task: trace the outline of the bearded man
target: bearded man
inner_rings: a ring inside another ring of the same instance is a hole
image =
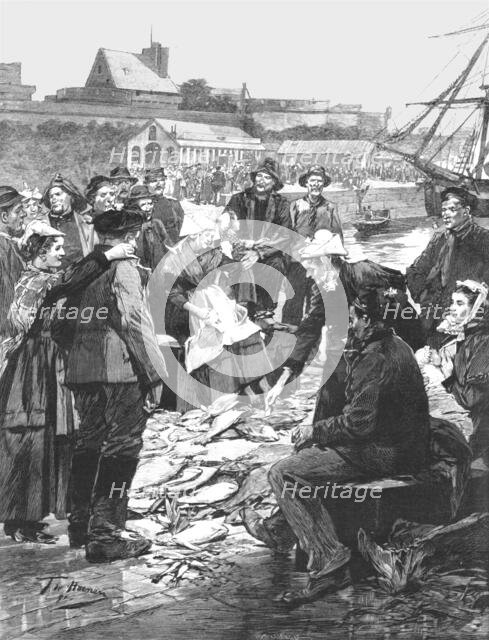
[[[65,268],[86,255],[93,249],[93,232],[91,226],[91,218],[88,214],[89,210],[85,199],[77,187],[68,179],[57,173],[52,179],[44,191],[42,202],[48,209],[49,224],[63,233],[65,237],[64,245],[65,255],[62,260],[62,268]]]

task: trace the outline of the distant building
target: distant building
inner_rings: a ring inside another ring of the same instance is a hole
[[[193,122],[187,122],[164,119],[151,119],[127,142],[127,167],[145,167],[164,166],[172,163],[192,165],[198,163],[228,165],[241,160],[256,160],[262,155],[264,148],[259,139],[253,138],[238,127],[225,126]]]
[[[33,93],[36,91],[36,86],[30,85],[23,85],[21,81],[21,62],[14,62],[12,63],[0,63],[0,101],[10,100],[21,101],[31,101]]]
[[[282,143],[277,152],[277,156],[281,164],[289,165],[297,163],[308,165],[317,163],[327,167],[346,165],[352,168],[367,168],[371,161],[372,156],[376,148],[374,143],[364,140],[335,140],[287,140]]]
[[[103,48],[99,49],[84,87],[67,88],[59,89],[55,96],[46,96],[46,100],[52,100],[58,102],[106,103],[117,105],[143,105],[172,107],[176,108],[181,101],[178,88],[168,75],[169,49],[156,42],[152,42],[150,47],[142,50],[141,54],[113,50]]]

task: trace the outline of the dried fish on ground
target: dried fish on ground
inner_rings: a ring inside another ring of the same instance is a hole
[[[209,430],[203,435],[196,438],[195,442],[199,444],[206,444],[235,424],[244,417],[247,412],[246,408],[243,409],[233,408],[225,411],[215,417]]]
[[[172,537],[172,541],[178,545],[192,545],[197,546],[220,540],[226,537],[229,531],[224,524],[222,519],[216,519],[212,520],[202,520],[194,521],[190,527]]]
[[[138,466],[132,485],[132,493],[148,493],[148,488],[161,485],[170,480],[179,474],[186,464],[183,460],[170,459],[166,456],[148,459],[141,459]]]
[[[279,437],[272,427],[260,421],[254,419],[243,422],[236,425],[236,429],[241,436],[255,442],[274,442],[279,440]]]
[[[225,500],[238,491],[239,485],[235,482],[223,481],[212,485],[204,487],[192,495],[186,495],[177,497],[179,503],[183,505],[199,505],[214,504]]]
[[[249,506],[269,495],[272,491],[268,479],[268,472],[271,465],[265,465],[252,470],[239,489],[238,493],[222,505],[222,508],[225,513],[229,514],[244,506]]]
[[[280,443],[274,444],[263,444],[229,462],[224,463],[221,467],[221,471],[230,474],[239,474],[245,471],[251,470],[264,465],[269,465],[292,454],[294,449],[292,444]]]
[[[489,536],[489,513],[477,513],[450,524],[437,526],[411,523],[411,527],[418,535],[408,537],[409,523],[401,521],[402,527],[395,523],[394,528],[400,531],[398,540],[393,534],[388,544],[380,546],[361,528],[358,534],[359,549],[366,559],[372,563],[379,577],[379,584],[393,594],[406,589],[409,584],[419,581],[430,566],[459,566],[482,565],[488,560],[485,556],[486,542]]]
[[[169,495],[174,495],[180,493],[187,492],[192,489],[195,489],[203,485],[207,482],[217,473],[218,469],[217,467],[209,467],[197,466],[185,469],[181,477],[175,479],[169,482],[164,485]]]

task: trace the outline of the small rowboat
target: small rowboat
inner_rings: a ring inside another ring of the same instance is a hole
[[[355,228],[360,232],[365,234],[378,232],[387,228],[390,223],[390,212],[387,208],[386,210],[376,211],[372,212],[373,216],[369,219],[363,218],[365,219],[358,220],[352,223]]]

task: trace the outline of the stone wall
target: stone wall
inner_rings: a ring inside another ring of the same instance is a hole
[[[280,131],[298,126],[323,126],[329,123],[335,124],[346,127],[357,125],[359,116],[354,113],[313,113],[291,112],[282,112],[265,111],[253,114],[254,120],[268,130]]]
[[[53,119],[64,121],[71,121],[83,124],[92,121],[100,123],[109,121],[113,123],[124,122],[141,125],[153,118],[165,118],[180,121],[189,121],[228,126],[241,126],[237,114],[229,113],[197,112],[142,105],[135,106],[90,104],[78,103],[59,103],[48,101],[8,101],[2,102],[0,99],[0,120],[11,120],[33,125]]]
[[[424,190],[412,185],[401,185],[392,187],[370,188],[363,202],[365,206],[370,205],[373,210],[389,209],[393,219],[427,215],[424,205]],[[328,187],[324,192],[327,199],[336,204],[340,215],[344,223],[353,220],[357,211],[357,199],[353,190],[337,190]],[[303,195],[306,191],[283,193],[287,198],[294,199]]]

